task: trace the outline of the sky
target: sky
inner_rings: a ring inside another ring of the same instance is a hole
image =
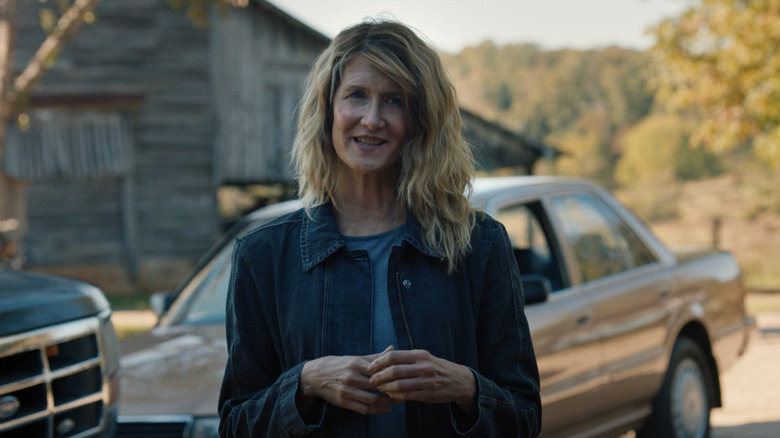
[[[533,43],[544,49],[572,48],[581,50],[614,45],[642,50],[652,46],[654,39],[645,34],[646,29],[668,16],[676,16],[694,4],[696,0],[269,0],[274,4],[304,23],[329,37],[335,36],[341,29],[369,17],[385,16],[395,19],[415,28],[428,38],[440,50],[454,54],[467,46],[474,46],[488,39],[499,45],[511,43]]]

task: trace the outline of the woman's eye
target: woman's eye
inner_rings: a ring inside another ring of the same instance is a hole
[[[393,104],[391,105],[402,106],[403,104],[403,103],[402,99],[396,97],[392,97],[388,99],[388,103]]]
[[[364,97],[364,93],[360,91],[354,91],[350,93],[349,93],[347,97],[355,99]]]

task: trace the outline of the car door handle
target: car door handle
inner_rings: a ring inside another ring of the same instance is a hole
[[[589,314],[583,314],[578,317],[577,320],[576,319],[578,325],[585,325],[589,323],[591,319],[591,315]]]

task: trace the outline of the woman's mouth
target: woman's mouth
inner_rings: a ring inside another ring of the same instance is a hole
[[[368,137],[358,136],[360,137],[355,137],[355,141],[363,145],[370,146],[378,146],[384,143],[384,140],[380,138],[372,137]]]

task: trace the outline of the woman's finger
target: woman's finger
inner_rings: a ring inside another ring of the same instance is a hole
[[[383,414],[391,411],[391,406],[400,403],[402,400],[392,398],[380,393],[358,389],[344,385],[332,388],[332,390],[325,394],[323,398],[330,403],[362,414],[369,415]]]
[[[468,368],[434,356],[423,350],[399,351],[390,352],[376,359],[367,367],[371,375],[369,383],[393,398],[399,400],[411,400],[435,403],[454,402],[461,404],[468,404],[476,392],[476,382],[472,372]]]
[[[388,413],[391,405],[399,403],[399,401],[378,392],[375,386],[370,383],[367,370],[369,364],[363,357],[341,356],[328,356],[311,361],[305,364],[301,374],[301,384],[302,392],[305,397],[318,397],[332,404],[364,414],[370,415]]]
[[[385,350],[379,353],[371,354],[372,355],[362,356],[363,360],[364,359],[369,363],[373,362],[374,361],[388,352],[394,350],[394,347],[391,345],[387,347],[386,346]]]
[[[368,370],[369,375],[373,375],[390,366],[402,364],[413,364],[430,360],[433,356],[428,352],[424,350],[400,350],[386,349],[384,352],[376,356],[368,365]]]

